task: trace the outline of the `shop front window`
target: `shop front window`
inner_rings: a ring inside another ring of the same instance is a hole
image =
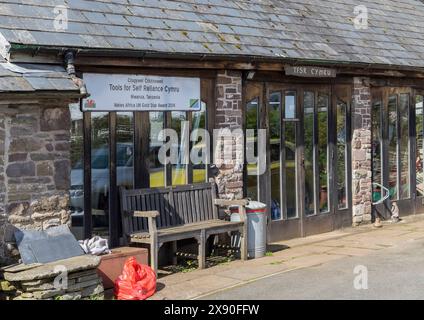
[[[92,218],[93,234],[103,236],[107,236],[108,232],[109,218],[108,214],[109,212],[108,202],[109,192],[109,162],[110,158],[109,153],[109,113],[100,112],[102,113],[93,112],[91,115],[91,181],[92,186],[91,190]]]
[[[79,104],[70,104],[71,126],[71,138],[70,149],[71,171],[71,175],[70,179],[71,183],[70,190],[70,200],[71,222],[71,230],[77,239],[84,239],[83,229],[84,225],[83,223],[84,219],[84,176],[83,153],[84,146],[83,127],[83,114],[80,110]]]
[[[188,156],[187,151],[183,149],[190,139],[188,127],[187,114],[184,112],[171,112],[171,128],[177,132],[178,138],[178,143],[171,146],[173,153],[174,152],[178,155],[177,159],[177,163],[172,164],[172,185],[183,185],[187,183],[187,167],[188,159],[184,158]]]
[[[311,215],[315,214],[315,191],[314,184],[315,186],[314,163],[314,104],[315,97],[314,92],[308,91],[304,93],[304,108],[303,106],[304,114],[304,157],[305,179],[305,215]]]
[[[410,98],[409,94],[400,94],[399,100],[399,129],[400,133],[399,146],[399,160],[400,169],[399,167],[400,177],[399,186],[400,192],[399,199],[406,199],[410,197],[410,162],[409,139],[409,104]]]
[[[192,143],[192,147],[191,152],[196,152],[201,158],[202,148],[205,153],[208,148],[209,143],[202,138],[199,134],[196,133],[198,129],[207,129],[206,124],[207,117],[206,112],[206,103],[202,101],[200,111],[192,112],[192,131],[193,133],[191,137]],[[208,177],[207,172],[207,163],[203,162],[192,164],[193,183],[199,183],[206,182]],[[203,160],[207,160],[207,158]]]
[[[281,92],[275,92],[270,95],[269,110],[270,151],[271,171],[271,216],[272,220],[278,220],[282,219],[281,204],[281,163],[280,159],[281,151],[281,102]]]
[[[285,94],[284,115],[284,130],[283,130],[285,150],[285,176],[286,198],[286,206],[287,218],[293,218],[297,217],[297,176],[296,153],[297,142],[296,139],[296,122],[290,120],[296,119],[296,92],[288,92]]]
[[[389,97],[388,106],[388,122],[389,126],[388,135],[389,146],[388,151],[389,173],[389,178],[388,185],[390,193],[390,200],[398,200],[398,186],[399,188],[398,179],[398,155],[397,151],[398,141],[398,131],[397,102],[397,96],[395,95]]]
[[[150,187],[161,187],[165,186],[165,167],[163,162],[159,161],[159,155],[158,157],[159,150],[163,143],[163,139],[160,135],[161,130],[163,130],[164,126],[164,112],[150,112],[149,115],[150,128],[149,139],[149,171]]]
[[[382,102],[380,101],[373,103],[372,110],[372,168],[373,166],[372,175],[373,187],[373,195],[372,193],[373,202],[379,202],[383,195],[382,193],[383,191],[381,187],[385,184],[383,183],[382,166],[382,144],[381,146],[382,136],[381,134],[382,126],[381,112]]]
[[[329,186],[328,165],[328,118],[329,100],[328,95],[320,94],[318,96],[318,155],[319,177],[319,208],[320,212],[329,212],[329,192],[328,184]]]
[[[347,105],[345,102],[338,100],[336,106],[336,126],[337,130],[336,134],[337,144],[337,170],[336,174],[337,178],[337,189],[338,209],[344,209],[348,207],[347,198],[347,188],[346,181],[348,181],[347,174],[347,132]]]
[[[247,103],[246,110],[246,129],[256,130],[254,136],[245,137],[247,139],[251,139],[246,141],[246,152],[252,155],[256,155],[257,147],[257,138],[258,118],[259,100],[260,99],[256,98]],[[247,163],[247,177],[246,179],[247,185],[246,189],[247,193],[247,197],[253,200],[258,200],[258,169],[256,163]],[[250,150],[253,148],[255,150]]]
[[[424,124],[423,101],[423,95],[417,95],[415,101],[416,135],[416,157],[415,161],[416,171],[416,190],[417,196],[424,196],[424,172],[423,168],[424,150]]]
[[[119,112],[117,115],[116,140],[117,140],[116,151],[116,163],[117,185],[129,189],[134,186],[134,134],[133,113],[127,112]]]

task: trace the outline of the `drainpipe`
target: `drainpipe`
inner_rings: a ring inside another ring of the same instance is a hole
[[[89,96],[85,85],[82,79],[81,79],[76,76],[76,72],[74,63],[75,57],[75,53],[72,51],[67,51],[64,56],[64,61],[67,73],[71,78],[74,83],[79,87],[81,95],[85,97]]]

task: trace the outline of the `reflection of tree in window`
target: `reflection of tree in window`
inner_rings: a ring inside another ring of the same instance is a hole
[[[416,173],[416,191],[418,196],[424,196],[424,174],[423,170],[424,148],[424,134],[423,127],[424,129],[423,108],[423,95],[417,95],[415,99],[415,104],[416,124],[415,122],[416,130],[416,157],[415,161]]]
[[[270,94],[269,109],[269,120],[270,142],[271,178],[271,216],[272,220],[277,220],[281,219],[281,193],[280,182],[281,176],[280,169],[281,171],[280,158],[280,141],[281,119],[281,94],[278,92]]]
[[[337,122],[336,120],[337,132],[337,173],[336,171],[337,179],[338,205],[339,208],[342,209],[347,207],[347,201],[346,178],[347,175],[346,170],[346,120],[346,110],[347,106],[345,102],[339,100],[337,101],[336,112]]]
[[[373,104],[372,109],[372,181],[378,184],[383,185],[382,174],[382,168],[381,157],[381,143],[382,139],[381,134],[381,110],[382,102],[378,101]],[[381,199],[382,195],[382,189],[378,185],[374,185],[372,199],[373,197],[373,202],[377,202]]]
[[[253,200],[258,200],[258,184],[257,169],[257,165],[252,163],[248,163],[247,166],[248,175],[247,176],[247,196]],[[257,130],[258,112],[259,102],[258,98],[257,98],[247,103],[246,110],[246,129],[252,129]],[[253,145],[254,150],[248,150],[252,147],[251,143],[246,143],[247,152],[251,154],[256,154],[256,130],[255,135],[252,142],[254,142],[254,147]]]
[[[397,135],[397,96],[389,96],[388,110],[389,114],[388,115],[389,128],[388,135],[389,146],[388,150],[389,162],[389,185],[390,197],[393,201],[398,199],[398,180],[397,176],[398,172],[397,159],[397,146],[398,142]]]
[[[314,159],[313,155],[314,153],[314,108],[315,104],[314,102],[315,98],[314,96],[314,92],[304,92],[304,103],[303,107],[304,113],[304,157],[305,179],[305,211],[306,215],[311,215],[315,213],[315,195],[314,180],[315,182],[314,173]]]
[[[328,212],[329,210],[328,202],[329,197],[328,190],[328,96],[321,94],[318,97],[318,150],[319,172],[319,185],[320,189],[319,206],[321,212]]]

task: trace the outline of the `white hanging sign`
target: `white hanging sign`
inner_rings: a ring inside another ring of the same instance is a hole
[[[89,73],[84,73],[83,78],[85,85],[90,96],[82,101],[82,111],[199,111],[201,106],[200,103],[200,78],[151,76],[141,75],[107,74]]]

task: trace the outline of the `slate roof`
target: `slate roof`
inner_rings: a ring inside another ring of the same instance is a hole
[[[351,0],[180,0],[68,0],[65,4],[63,0],[0,0],[0,32],[12,45],[12,50],[18,45],[26,45],[113,50],[128,50],[176,54],[200,54],[224,56],[245,56],[263,58],[316,60],[343,63],[356,63],[419,67],[424,67],[424,3],[419,0],[363,0],[353,4]],[[353,23],[354,5],[363,4],[368,8],[369,26],[368,30],[356,30]],[[68,29],[62,31],[54,29],[54,5],[68,5]]]
[[[10,92],[17,93],[26,93],[43,91],[56,92],[74,92],[78,95],[80,91],[79,88],[62,68],[39,65],[36,66],[32,65],[20,66],[6,62],[3,58],[0,57],[0,93],[6,93]]]

